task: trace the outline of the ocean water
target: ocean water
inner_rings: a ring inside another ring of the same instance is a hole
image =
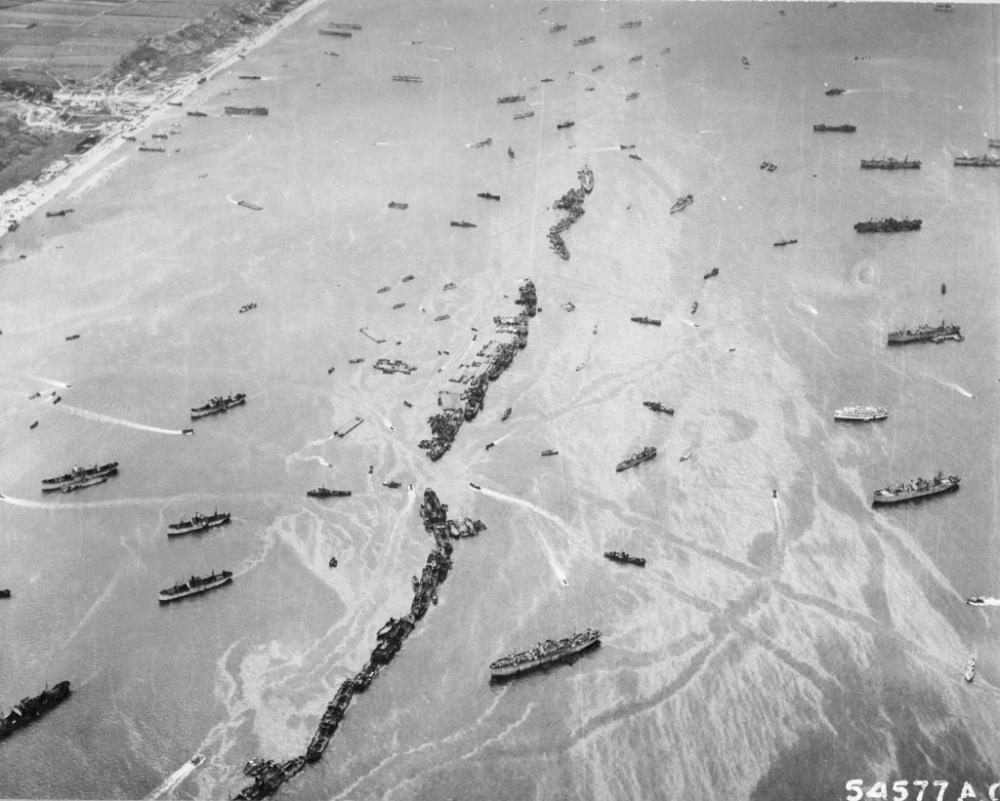
[[[32,216],[1,244],[0,583],[15,595],[0,607],[0,707],[68,678],[75,694],[55,712],[0,745],[0,798],[222,798],[246,785],[241,765],[257,754],[280,760],[302,753],[337,684],[364,665],[381,623],[408,610],[411,581],[432,545],[416,513],[424,487],[489,529],[455,546],[454,569],[397,658],[350,707],[323,760],[286,784],[279,795],[321,799],[843,798],[849,778],[973,781],[982,798],[999,758],[994,717],[1000,655],[989,610],[962,605],[967,594],[1000,594],[996,556],[997,175],[951,167],[953,155],[980,152],[997,132],[996,7],[877,4],[328,2],[200,88],[51,203],[68,217]],[[436,464],[417,449],[439,395],[494,335],[492,316],[512,314],[518,285],[532,277],[542,308],[511,368],[490,386],[486,408]],[[498,655],[588,626],[603,630],[602,647],[571,665],[498,687],[489,685],[487,664]],[[873,488],[940,469],[963,476],[960,493],[904,508],[872,510]],[[597,178],[584,215],[566,235],[568,263],[549,252],[544,234],[560,215],[550,207],[588,163]],[[122,473],[104,485],[55,499],[38,495],[38,480],[73,466],[116,459]],[[155,592],[186,575],[225,568],[237,574],[228,588],[160,609]],[[946,318],[962,326],[965,342],[886,349],[888,330]],[[168,541],[167,523],[212,508],[233,512],[231,526]],[[890,419],[874,426],[834,426],[831,410],[850,401],[887,405]],[[854,222],[884,215],[921,217],[920,233],[859,237]],[[247,406],[190,424],[186,410],[215,394],[247,392]],[[908,155],[924,161],[919,172],[861,172],[859,158]],[[613,465],[646,444],[658,447],[658,459],[618,475]],[[611,564],[600,554],[617,547],[648,558],[644,571]],[[412,375],[382,375],[370,366],[381,355],[419,366]],[[320,484],[353,490],[351,498],[316,503],[304,491]],[[331,20],[363,24],[349,41],[315,34]],[[266,118],[221,117],[223,105],[268,105]],[[857,124],[854,135],[812,133],[815,122]],[[641,407],[654,398],[678,410],[669,418]],[[979,659],[975,684],[961,681],[969,654]],[[365,422],[343,440],[332,433],[359,415]],[[395,72],[420,73],[423,84],[392,83]],[[694,205],[670,216],[671,203],[690,191]],[[662,318],[662,327],[635,326],[631,315]],[[496,105],[508,93],[527,94],[526,104]],[[135,152],[139,143],[167,147],[165,154]]]

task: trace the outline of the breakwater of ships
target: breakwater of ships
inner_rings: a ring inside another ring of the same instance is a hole
[[[437,589],[445,581],[452,566],[452,540],[472,536],[487,528],[481,521],[469,518],[455,519],[448,518],[448,506],[440,502],[435,492],[429,488],[424,491],[420,512],[425,531],[433,537],[434,542],[419,578],[413,577],[414,594],[409,612],[399,618],[390,618],[376,633],[377,642],[367,663],[351,678],[344,680],[328,705],[304,754],[281,762],[258,758],[247,763],[244,772],[255,780],[235,796],[236,801],[251,801],[271,795],[285,782],[322,757],[345,715],[354,695],[365,691],[383,668],[397,655],[406,639],[431,605],[437,603]]]

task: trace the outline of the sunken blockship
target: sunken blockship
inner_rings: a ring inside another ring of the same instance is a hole
[[[447,513],[448,506],[440,502],[435,492],[427,488],[420,510],[425,530],[434,537],[434,544],[419,578],[413,577],[414,594],[409,613],[400,618],[391,618],[376,632],[376,643],[368,661],[358,673],[342,682],[333,698],[328,704],[306,749],[305,753],[283,762],[256,758],[245,765],[244,773],[254,779],[254,783],[242,789],[234,798],[238,801],[250,801],[270,796],[286,781],[302,771],[307,764],[318,762],[344,717],[354,695],[365,691],[384,666],[388,665],[401,649],[406,639],[432,603],[437,603],[437,587],[444,582],[452,566],[452,538],[468,534],[455,534],[457,530],[479,532],[486,528],[481,522],[467,519],[460,521],[449,520]]]
[[[488,344],[477,354],[485,360],[485,370],[457,380],[468,384],[459,397],[462,405],[451,405],[428,418],[432,437],[419,441],[419,447],[426,450],[429,458],[434,462],[449,450],[463,422],[472,421],[484,407],[486,394],[490,381],[496,380],[511,363],[516,352],[527,345],[528,320],[536,315],[537,307],[537,297],[535,287],[531,280],[526,280],[519,289],[519,296],[515,303],[523,307],[523,311],[513,317],[505,318],[498,316],[494,318],[498,333],[514,335],[513,341],[501,342],[491,351]],[[443,405],[439,394],[439,405]]]
[[[71,693],[69,681],[62,681],[52,687],[46,689],[37,696],[23,699],[5,716],[0,716],[0,739],[7,737],[15,731],[29,724],[65,700]]]
[[[593,191],[594,183],[593,171],[586,165],[578,172],[580,187],[570,189],[558,200],[553,204],[554,208],[566,211],[569,213],[549,229],[548,236],[551,249],[564,260],[569,260],[570,254],[561,235],[584,215],[583,203],[587,195]]]
[[[854,227],[857,232],[862,233],[887,233],[904,232],[920,230],[922,224],[922,220],[905,218],[900,220],[890,217],[882,219],[856,223]]]

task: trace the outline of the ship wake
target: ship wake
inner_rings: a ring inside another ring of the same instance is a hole
[[[168,795],[172,795],[174,791],[197,767],[189,760],[179,769],[170,775],[149,797],[151,799],[157,799]]]
[[[135,422],[78,408],[63,403],[59,408],[70,413],[88,420],[118,425],[148,432],[179,436],[185,434],[181,429],[167,429]]]
[[[530,510],[555,523],[568,535],[569,529],[565,522],[557,516],[525,500],[506,495],[484,487],[481,491],[484,495],[516,504]],[[549,543],[544,539],[538,540],[545,552],[553,572],[562,587],[569,586],[567,575],[558,563],[556,556]]]

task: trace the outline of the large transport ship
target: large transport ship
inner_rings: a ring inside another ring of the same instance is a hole
[[[867,422],[887,419],[888,411],[884,407],[880,407],[863,405],[850,405],[835,410],[834,415],[834,419],[838,421],[858,421]]]
[[[637,465],[645,461],[653,459],[657,454],[656,447],[648,446],[641,451],[631,455],[621,462],[616,465],[616,471],[621,472]]]
[[[902,329],[890,332],[887,339],[887,344],[891,346],[919,342],[929,341],[936,344],[951,339],[962,342],[963,338],[960,332],[960,326],[947,324],[943,320],[939,326],[921,325],[914,329]]]
[[[583,633],[575,633],[569,637],[558,640],[547,640],[528,650],[507,655],[492,662],[489,666],[492,680],[503,680],[544,667],[566,659],[599,644],[600,631],[588,628]]]
[[[160,603],[166,603],[215,589],[231,582],[233,575],[231,571],[224,570],[218,573],[214,571],[207,577],[192,576],[189,580],[176,583],[173,587],[160,591],[159,596]]]
[[[66,485],[75,484],[90,479],[110,476],[117,473],[119,462],[111,462],[106,464],[89,468],[77,467],[65,474],[57,477],[42,479],[43,492],[59,491]]]
[[[71,693],[69,681],[61,681],[52,687],[46,689],[37,696],[23,699],[5,716],[0,716],[0,740],[18,729],[27,725],[68,698]]]
[[[231,408],[245,404],[247,396],[243,393],[238,393],[224,398],[220,396],[211,398],[209,402],[199,407],[191,408],[191,419],[197,419],[206,416],[224,412]]]
[[[218,513],[217,511],[210,515],[202,515],[199,513],[194,514],[190,519],[171,524],[169,526],[168,536],[176,536],[203,531],[212,528],[224,525],[229,523],[231,519],[231,513]]]
[[[929,481],[918,477],[877,490],[873,494],[873,505],[879,505],[894,504],[958,490],[961,479],[955,475],[944,476],[940,471]]]
[[[889,170],[912,169],[920,169],[921,165],[921,160],[909,160],[907,155],[902,161],[893,157],[866,159],[862,159],[860,163],[861,169],[876,169]]]

